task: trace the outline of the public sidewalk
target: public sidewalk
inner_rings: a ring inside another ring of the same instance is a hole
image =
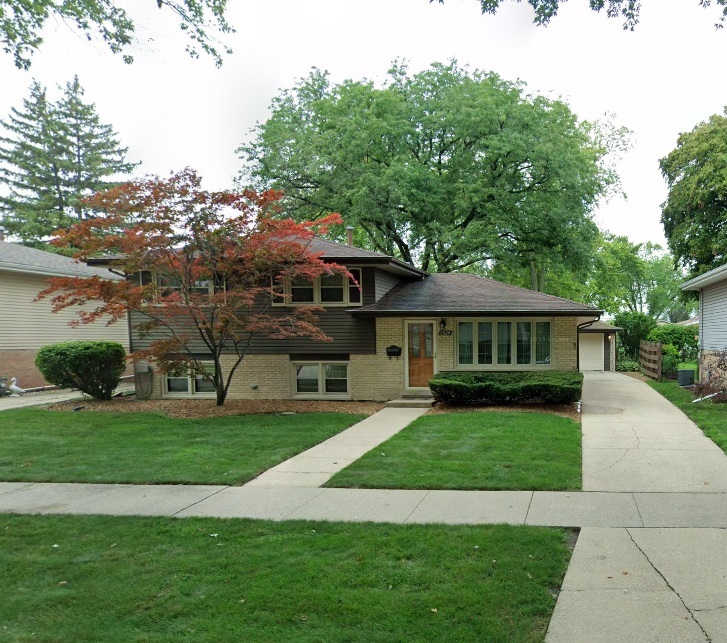
[[[619,493],[595,492],[401,490],[387,490],[247,485],[238,487],[207,485],[151,485],[0,482],[0,512],[29,514],[40,513],[170,516],[201,516],[226,518],[297,519],[407,523],[479,524],[507,524],[591,528],[727,528],[727,494]]]

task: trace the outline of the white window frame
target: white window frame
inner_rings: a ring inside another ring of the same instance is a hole
[[[287,282],[282,286],[284,295],[284,300],[273,298],[272,305],[278,307],[312,306],[325,307],[358,307],[363,305],[363,271],[361,267],[354,266],[346,268],[349,272],[358,271],[359,278],[357,287],[351,284],[348,279],[344,275],[343,294],[343,302],[323,302],[321,299],[321,278],[317,278],[313,280],[313,293],[314,297],[312,302],[292,302],[292,294],[291,283]],[[352,288],[356,289],[359,294],[359,302],[352,302],[350,294]],[[279,286],[273,285],[273,289],[279,288]]]
[[[339,360],[297,360],[291,363],[291,388],[292,394],[295,399],[316,399],[339,400],[351,400],[350,371],[350,362]],[[346,374],[346,385],[347,389],[345,393],[325,393],[325,367],[330,365],[332,366],[343,365],[347,367]],[[299,393],[297,390],[297,366],[314,365],[318,367],[318,393],[309,392]]]
[[[454,361],[456,370],[489,371],[500,370],[504,371],[525,370],[546,370],[553,369],[554,324],[553,318],[545,317],[468,317],[454,319]],[[477,325],[480,322],[492,323],[492,364],[477,364]],[[550,322],[550,364],[536,364],[536,326],[537,322]],[[527,322],[531,324],[531,362],[527,364],[517,364],[517,322]],[[460,322],[472,323],[473,337],[473,364],[461,364],[459,352],[459,326]],[[512,325],[510,329],[511,349],[511,362],[504,364],[498,364],[497,327],[497,322],[508,322]]]
[[[195,368],[187,370],[186,377],[188,385],[187,392],[170,392],[168,388],[168,378],[173,377],[184,378],[186,375],[172,375],[168,373],[162,374],[163,380],[162,386],[163,392],[163,397],[172,398],[185,398],[208,399],[212,399],[216,398],[216,391],[208,391],[196,393],[194,390],[195,378]],[[214,362],[203,361],[199,363],[209,371],[214,371]]]

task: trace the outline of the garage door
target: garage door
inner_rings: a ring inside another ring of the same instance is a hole
[[[579,362],[581,371],[604,371],[604,335],[601,333],[581,333],[579,336]]]

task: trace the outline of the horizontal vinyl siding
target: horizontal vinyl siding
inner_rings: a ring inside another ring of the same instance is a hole
[[[125,348],[129,347],[127,323],[125,319],[108,326],[103,321],[72,327],[67,323],[77,318],[78,307],[52,314],[50,300],[45,300],[38,302],[33,301],[39,292],[48,286],[45,277],[0,271],[0,349],[36,349],[49,344],[70,340],[104,340],[120,342]]]
[[[248,354],[312,353],[325,354],[348,353],[374,353],[376,341],[375,320],[355,318],[346,312],[344,308],[329,308],[319,315],[319,328],[334,341],[328,342],[315,342],[307,338],[273,339],[258,335],[253,339]],[[154,339],[165,336],[161,330],[145,338],[140,338],[133,332],[132,350],[146,349]],[[191,344],[193,351],[200,354],[208,352],[203,342],[196,339],[195,331],[191,331],[191,335],[194,339]],[[131,312],[132,328],[145,319],[142,314]],[[284,309],[271,308],[269,314],[286,314]],[[181,324],[178,320],[177,327]]]
[[[702,290],[702,303],[701,314],[702,318],[701,339],[702,348],[708,350],[719,350],[727,348],[727,281],[706,288]]]

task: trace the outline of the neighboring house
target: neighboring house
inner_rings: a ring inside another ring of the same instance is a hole
[[[289,287],[290,299],[279,307],[314,304],[325,309],[319,316],[319,327],[334,341],[318,342],[303,338],[285,339],[254,338],[229,390],[229,399],[329,399],[388,400],[407,394],[427,393],[431,375],[443,371],[578,370],[578,326],[597,320],[603,312],[582,304],[468,274],[429,274],[395,258],[315,237],[308,248],[326,260],[347,266],[361,286],[360,290],[337,275]],[[157,373],[153,365],[137,368],[137,394],[154,397],[209,397],[214,395],[203,378]],[[132,351],[148,347],[148,341],[134,332],[134,325],[144,318],[131,314]],[[90,260],[95,265],[102,265],[103,259]]]
[[[128,321],[123,320],[108,326],[102,322],[72,327],[67,322],[77,318],[77,310],[70,309],[57,313],[52,313],[50,300],[34,301],[39,292],[48,287],[47,278],[58,276],[70,276],[87,277],[98,275],[108,278],[119,279],[107,271],[89,267],[64,256],[0,240],[0,377],[17,378],[18,385],[24,389],[47,385],[34,365],[35,356],[38,349],[46,345],[68,340],[109,340],[121,342],[128,351],[129,345]]]
[[[699,367],[700,380],[704,382],[712,377],[716,352],[727,350],[727,264],[703,274],[682,284],[682,290],[699,292]]]

